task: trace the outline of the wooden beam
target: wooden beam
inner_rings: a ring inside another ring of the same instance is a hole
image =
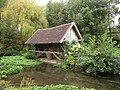
[[[58,60],[62,60],[54,53],[53,54]]]
[[[57,52],[45,51],[38,51],[34,50],[30,50],[28,51],[33,52],[44,53],[53,53],[54,55],[54,53],[58,54],[62,54],[62,52]]]

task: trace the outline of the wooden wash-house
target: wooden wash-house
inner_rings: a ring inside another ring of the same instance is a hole
[[[64,44],[63,43],[67,41],[68,42],[72,42],[73,40],[77,42],[78,42],[82,41],[82,37],[75,23],[73,22],[71,23],[65,24],[50,28],[43,29],[39,29],[27,40],[25,44],[31,44],[35,46],[36,50],[31,50],[31,51],[36,53],[39,57],[43,55],[41,54],[46,54],[48,59],[52,59],[54,58],[61,59],[58,57],[62,54],[64,57],[63,53],[64,55],[63,51],[64,53],[64,46],[63,46]]]

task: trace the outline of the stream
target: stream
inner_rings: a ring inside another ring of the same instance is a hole
[[[69,85],[73,85],[79,87],[83,87],[94,88],[98,90],[120,90],[120,76],[115,75],[111,75],[97,76],[98,77],[93,76],[83,73],[82,73],[79,71],[65,70],[58,68],[53,67],[53,65],[42,63],[44,64],[37,65],[36,67],[32,68],[31,67],[24,69],[21,73],[13,75],[8,76],[5,80],[10,81],[11,81],[11,85],[13,85],[17,86],[21,83],[20,82],[24,77],[31,78],[34,80],[35,85],[39,85],[41,86],[53,84],[55,85],[60,84]]]

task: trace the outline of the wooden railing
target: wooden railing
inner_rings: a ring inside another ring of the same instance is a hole
[[[61,55],[62,57],[63,53],[62,52],[58,52],[50,51],[39,51],[33,50],[29,50],[30,52],[41,53],[47,53],[45,54],[49,53],[53,54],[58,60],[62,60],[61,59],[57,54]]]

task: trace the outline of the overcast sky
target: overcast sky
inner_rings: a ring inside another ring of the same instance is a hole
[[[41,5],[44,5],[45,6],[48,2],[50,0],[36,0],[37,3]],[[51,0],[54,1],[61,1],[59,0]]]

